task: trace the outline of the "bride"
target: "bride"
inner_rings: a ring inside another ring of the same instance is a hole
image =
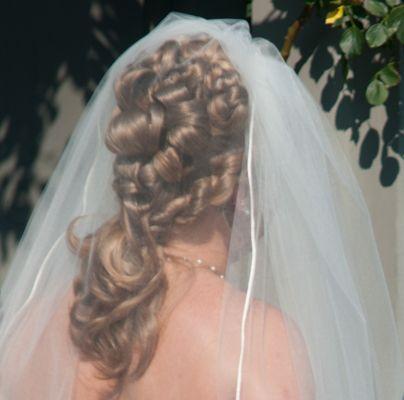
[[[246,21],[205,19],[172,12],[151,33],[128,49],[108,71],[86,109],[26,229],[1,292],[0,357],[0,399],[153,399],[384,400],[401,399],[403,370],[393,314],[367,208],[359,188],[328,121],[292,69],[287,66],[271,42],[251,38]]]

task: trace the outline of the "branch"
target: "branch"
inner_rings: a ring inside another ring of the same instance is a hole
[[[291,48],[299,32],[304,23],[308,20],[311,14],[314,7],[313,5],[308,5],[306,4],[298,18],[296,19],[288,29],[284,39],[284,42],[282,47],[281,54],[286,62],[289,56]]]

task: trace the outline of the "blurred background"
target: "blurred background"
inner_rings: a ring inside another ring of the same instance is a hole
[[[94,0],[45,0],[38,2],[2,2],[0,17],[0,279],[10,265],[16,246],[36,202],[56,164],[78,119],[97,84],[114,60],[128,47],[145,34],[172,10],[212,18],[244,18],[250,23],[252,35],[264,37],[275,44],[325,111],[333,125],[358,179],[370,210],[376,237],[403,344],[404,340],[404,177],[403,171],[404,145],[404,84],[401,78],[404,62],[403,40],[404,24],[403,6],[399,0],[343,0],[339,1],[295,0],[184,0],[180,1]]]

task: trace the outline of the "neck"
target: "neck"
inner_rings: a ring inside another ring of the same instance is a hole
[[[230,238],[230,228],[226,218],[222,212],[215,207],[208,207],[197,220],[190,224],[176,227],[173,231],[170,239],[163,249],[168,253],[175,255],[184,256],[192,260],[201,259],[206,263],[217,266],[220,271],[223,273],[226,265]]]

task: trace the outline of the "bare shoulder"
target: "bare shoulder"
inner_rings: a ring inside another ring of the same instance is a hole
[[[243,398],[257,400],[270,398],[276,400],[298,400],[315,398],[310,394],[311,386],[311,373],[304,342],[297,325],[280,310],[262,301],[253,299],[249,308],[246,330],[246,355],[243,369],[245,373],[242,386]],[[219,369],[223,380],[229,384],[229,393],[234,393],[241,346],[241,327],[246,298],[245,293],[235,288],[229,283],[206,271],[201,271],[197,276],[189,290],[178,305],[171,321],[174,328],[172,337],[177,343],[180,336],[182,345],[187,347],[187,354],[194,348],[203,349],[204,357],[198,357],[199,360],[206,359],[211,363],[214,358],[209,358],[208,353],[216,354],[220,345]],[[301,384],[303,379],[307,383],[304,394]],[[182,332],[188,332],[182,339]],[[187,342],[192,337],[192,343]]]
[[[279,309],[260,300],[252,299],[249,309],[246,328],[246,351],[248,355],[245,359],[244,369],[246,378],[243,382],[243,390],[244,397],[253,400],[272,398],[278,400],[297,400],[314,398],[312,376],[304,339],[296,323]],[[232,376],[227,379],[234,382],[237,373],[236,368],[240,351],[242,318],[246,301],[245,293],[234,288],[228,283],[215,280],[212,283],[212,293],[207,292],[205,300],[209,306],[206,315],[206,323],[211,324],[209,329],[215,329],[217,334],[222,335],[226,344],[227,370]],[[218,316],[214,323],[209,316],[213,314]]]
[[[259,300],[254,300],[251,305],[251,314],[250,321],[252,334],[250,340],[251,368],[252,384],[244,389],[249,392],[246,397],[252,399],[266,398],[270,393],[275,400],[287,400],[314,399],[311,369],[305,343],[297,324],[280,310]]]

